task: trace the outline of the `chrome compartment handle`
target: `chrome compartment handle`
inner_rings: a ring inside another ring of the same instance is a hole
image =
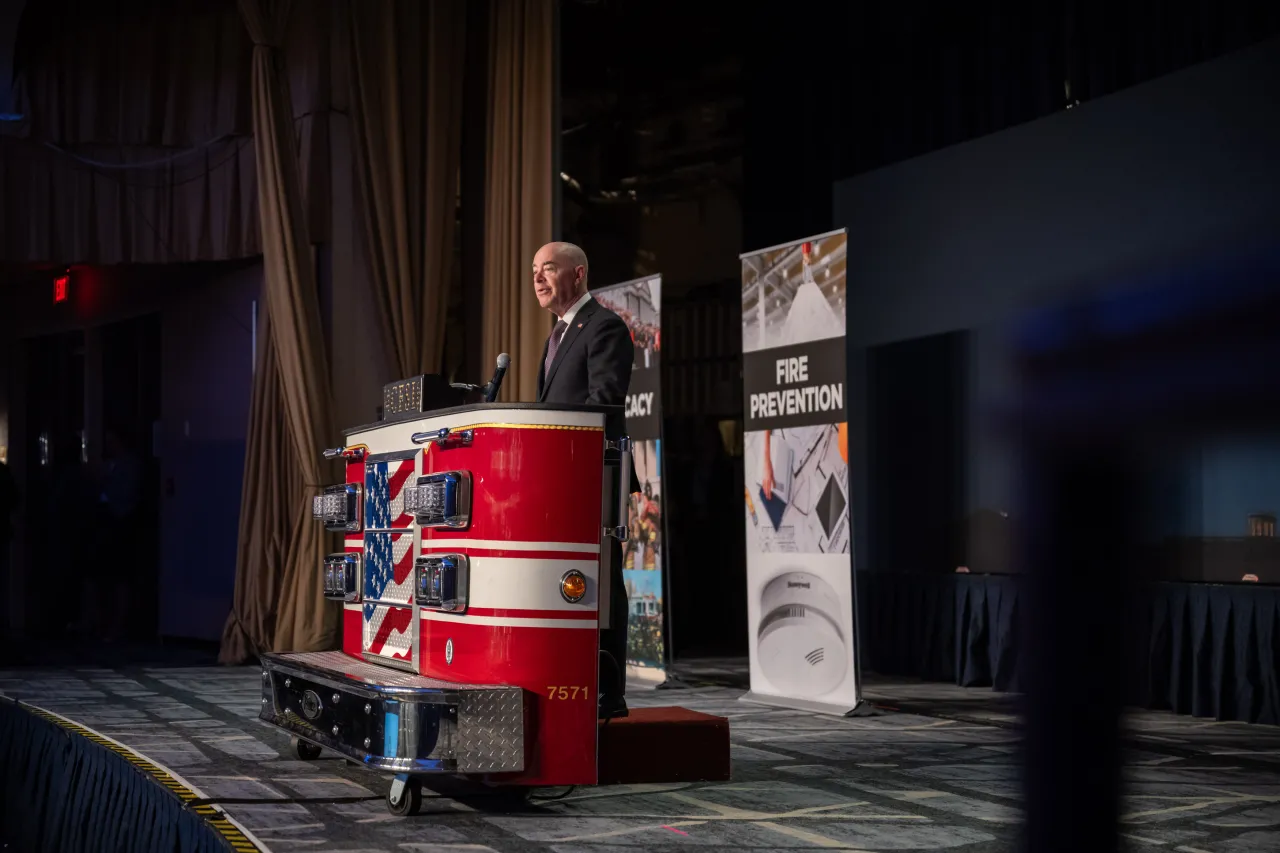
[[[362,461],[366,454],[366,449],[364,445],[348,446],[325,449],[322,453],[322,457],[326,459],[345,458],[356,461]]]
[[[411,437],[411,441],[416,445],[422,445],[434,443],[442,449],[460,446],[468,446],[473,442],[474,434],[471,428],[455,432],[446,427],[438,430],[414,433]]]
[[[629,437],[623,436],[606,442],[606,449],[619,451],[619,465],[616,525],[605,528],[605,533],[621,541],[627,541],[630,500],[630,477],[632,454],[632,443]]]

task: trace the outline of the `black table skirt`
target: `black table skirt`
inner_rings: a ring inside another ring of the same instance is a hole
[[[0,699],[0,829],[8,848],[36,853],[90,850],[165,851],[176,853],[223,853],[230,849],[226,839],[204,818],[156,780],[134,766],[120,754],[47,716],[7,699]]]
[[[1140,586],[1129,603],[1125,656],[1130,669],[1128,704],[1223,720],[1280,724],[1280,588],[1179,583],[1153,583]],[[1017,692],[1020,579],[1015,576],[857,572],[861,666],[866,671]],[[1118,587],[1098,594],[1121,594]]]

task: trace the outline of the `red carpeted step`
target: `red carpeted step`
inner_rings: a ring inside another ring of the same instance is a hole
[[[676,707],[631,708],[628,717],[614,719],[599,725],[599,784],[628,784],[695,781],[726,781],[730,779],[730,749],[728,719]]]

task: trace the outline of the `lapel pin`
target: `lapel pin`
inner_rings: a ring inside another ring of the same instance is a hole
[[[583,328],[584,323],[579,323],[578,325],[577,323],[577,328]]]

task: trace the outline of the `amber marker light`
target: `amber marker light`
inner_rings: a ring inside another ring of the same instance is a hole
[[[566,572],[562,577],[560,583],[562,597],[569,603],[577,603],[586,595],[587,583],[585,576],[577,569]]]

